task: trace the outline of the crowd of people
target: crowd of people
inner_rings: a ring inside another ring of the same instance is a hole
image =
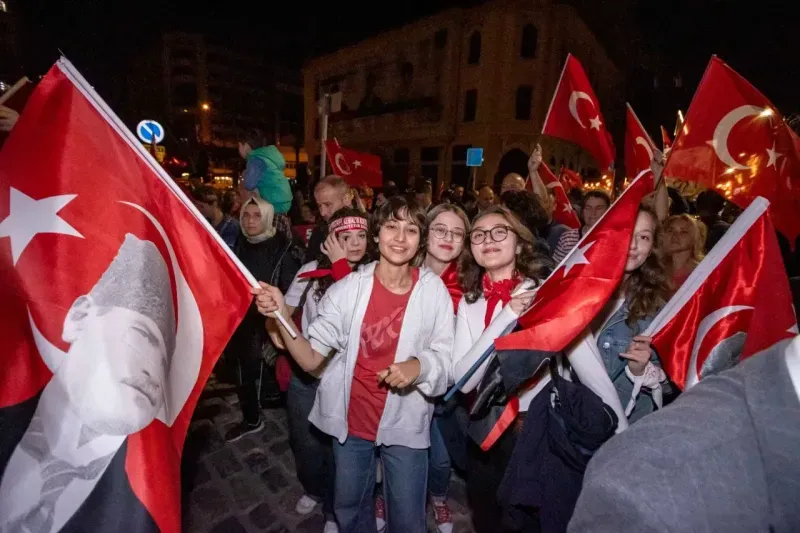
[[[374,192],[351,187],[343,178],[331,174],[316,183],[310,201],[275,184],[281,165],[253,135],[242,142],[240,152],[247,160],[242,195],[232,191],[221,196],[209,187],[191,191],[200,211],[262,284],[247,315],[231,341],[224,358],[236,368],[243,421],[225,436],[231,442],[264,428],[259,408],[285,406],[298,478],[305,492],[296,505],[296,513],[309,514],[320,504],[326,519],[324,532],[425,532],[427,503],[432,506],[438,533],[450,533],[454,526],[447,498],[452,469],[465,477],[474,528],[478,533],[505,531],[566,531],[572,518],[571,531],[621,531],[625,523],[608,517],[588,523],[602,514],[597,502],[611,496],[581,493],[582,485],[606,492],[609,479],[583,478],[587,458],[615,432],[617,417],[571,375],[567,358],[555,357],[546,377],[523,384],[516,396],[520,412],[491,448],[484,450],[471,434],[471,426],[486,413],[479,385],[494,373],[490,357],[471,375],[455,398],[445,402],[442,395],[477,363],[475,345],[489,345],[529,308],[539,286],[613,203],[609,192],[573,190],[569,195],[582,226],[573,230],[553,220],[555,199],[537,177],[542,154],[531,156],[528,176],[508,174],[497,191],[487,185],[473,192],[456,185],[434,197],[432,183],[421,180],[403,194],[393,182]],[[714,191],[703,191],[693,203],[661,184],[658,191],[640,205],[620,287],[591,325],[591,343],[624,405],[630,401],[635,377],[649,375],[644,388],[627,410],[628,423],[637,423],[679,396],[643,331],[728,227],[733,209]],[[551,405],[550,387],[569,401],[581,397],[581,415],[597,420],[603,436],[590,447],[579,439],[570,443],[584,459],[573,465],[547,445],[547,412]],[[294,319],[300,331],[295,338],[275,320],[275,312]],[[512,400],[493,398],[493,407]],[[607,476],[607,462],[596,467]],[[631,520],[636,508],[623,514]]]

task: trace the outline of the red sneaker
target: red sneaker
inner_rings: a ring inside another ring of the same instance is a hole
[[[375,502],[375,511],[376,525],[378,533],[383,533],[386,529],[386,521],[385,502],[383,496],[377,495]]]
[[[434,512],[435,516],[435,521],[438,533],[452,533],[453,529],[453,525],[451,509],[446,501],[433,501]]]

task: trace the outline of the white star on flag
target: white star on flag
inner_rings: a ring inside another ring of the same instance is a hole
[[[353,166],[357,168],[361,166],[362,165],[361,161],[357,160],[354,160],[353,162]]]
[[[780,157],[784,154],[779,153],[775,150],[776,146],[774,141],[772,147],[773,148],[767,148],[766,151],[768,155],[768,161],[766,166],[768,167],[772,166],[772,167],[776,168],[777,160]]]
[[[58,233],[83,238],[81,234],[56,214],[78,195],[73,194],[54,196],[36,200],[11,187],[10,192],[10,207],[9,214],[0,224],[0,238],[10,237],[13,262],[14,266],[27,246],[38,233]]]
[[[564,204],[563,206],[563,210],[565,213],[569,213],[572,212],[572,208],[571,205],[567,204]]]
[[[590,264],[585,254],[588,250],[597,241],[592,241],[579,248],[576,248],[566,259],[564,263],[564,277],[566,277],[571,268],[578,265],[586,265]]]
[[[594,117],[596,118],[590,119],[590,126],[592,129],[599,130],[602,123],[599,117],[599,116]]]

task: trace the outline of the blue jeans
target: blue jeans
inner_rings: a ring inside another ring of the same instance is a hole
[[[357,437],[349,436],[343,445],[334,439],[333,446],[336,467],[335,484],[336,488],[334,509],[340,533],[376,533],[374,506],[374,496],[377,460],[375,443]],[[397,445],[377,447],[383,469],[383,490],[386,507],[388,533],[426,533],[426,489],[428,458],[428,449],[415,449]]]
[[[298,377],[293,372],[287,393],[287,415],[290,445],[295,458],[298,479],[307,495],[323,502],[323,513],[328,517],[333,517],[334,476],[333,455],[331,445],[331,437],[321,432],[309,422],[308,418],[314,404],[318,380]]]
[[[434,415],[431,428],[428,468],[428,486],[430,494],[436,498],[446,498],[448,489],[451,471],[451,462],[447,447],[440,426],[440,417]]]

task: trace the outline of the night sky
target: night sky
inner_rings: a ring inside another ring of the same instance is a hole
[[[117,0],[10,0],[10,4],[24,16],[28,73],[43,73],[56,58],[59,47],[112,103],[114,85],[122,79],[127,58],[166,28],[208,32],[220,43],[269,51],[284,64],[300,67],[303,60],[450,7],[476,5],[480,0],[467,1],[441,0],[392,3],[391,11],[375,9],[376,2],[331,2],[314,12],[309,4],[292,0],[287,2],[241,1],[191,2],[184,0],[154,2],[150,0],[132,2]],[[800,74],[800,18],[798,9],[790,9],[791,0],[750,2],[727,0],[572,0],[597,34],[621,33],[631,25],[639,30],[641,45],[661,63],[681,72],[687,89],[684,102],[677,102],[684,110],[712,52],[720,56],[766,94],[786,116],[800,112],[798,81]],[[623,61],[633,58],[622,48]],[[646,92],[636,95],[641,101],[649,98]],[[631,102],[636,107],[647,107],[645,102]]]

